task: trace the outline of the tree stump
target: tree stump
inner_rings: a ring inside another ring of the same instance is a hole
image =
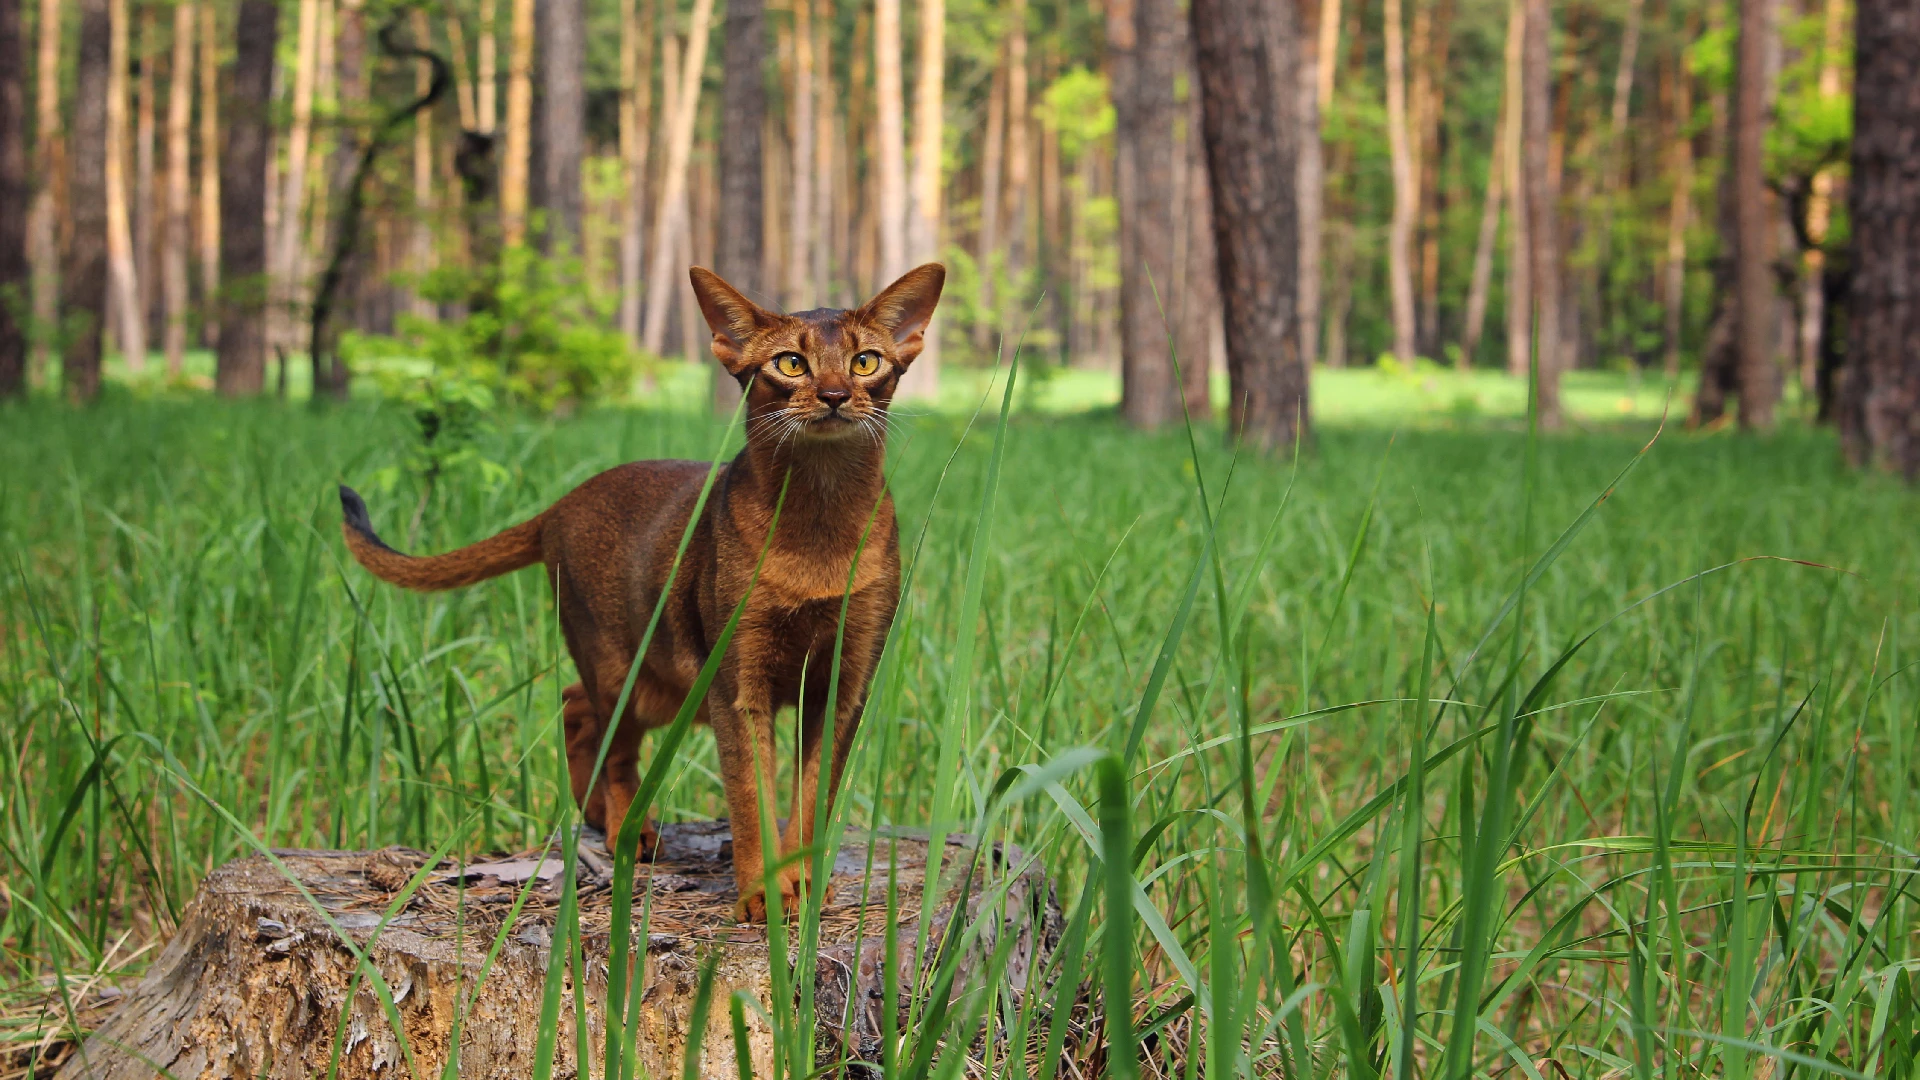
[[[355,977],[355,960],[306,898],[264,857],[232,861],[208,875],[169,944],[121,1007],[59,1071],[60,1078],[234,1078],[326,1076],[337,1043],[341,1078],[405,1077],[410,1067],[377,996]],[[445,862],[383,929],[382,914],[427,857],[408,848],[372,852],[284,851],[275,854],[368,955],[392,989],[418,1077],[442,1075],[459,1013],[459,1076],[519,1080],[531,1077],[563,864],[557,855],[537,852],[462,868]],[[634,900],[635,954],[644,955],[636,1049],[648,1076],[675,1076],[681,1071],[700,965],[711,955],[718,963],[700,1059],[703,1076],[736,1075],[728,998],[737,990],[790,1017],[795,1004],[773,1002],[767,927],[735,924],[728,825],[721,821],[664,825],[656,861],[639,867]],[[883,1022],[888,890],[896,890],[897,1025],[914,988],[932,974],[914,955],[929,849],[924,833],[848,831],[831,875],[832,897],[822,917],[814,988],[821,1058],[878,1061]],[[970,836],[948,839],[927,940],[936,943],[957,911],[986,920],[961,963],[975,968],[1012,934],[1006,983],[1024,989],[1060,936],[1060,908],[1045,875],[1010,845],[978,853]],[[579,888],[587,963],[586,1018],[593,1059],[604,1045],[611,867],[602,847],[580,843]],[[554,1077],[581,1077],[571,977],[562,988]],[[773,1032],[760,1014],[748,1009],[749,1044],[756,1074],[770,1075]],[[538,879],[482,984],[481,968],[522,884]],[[643,906],[647,907],[645,947],[638,945]]]

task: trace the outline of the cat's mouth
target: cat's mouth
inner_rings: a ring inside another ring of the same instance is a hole
[[[858,419],[841,410],[830,409],[808,419],[804,425],[804,431],[807,437],[820,440],[832,440],[842,438],[853,433],[861,426]]]

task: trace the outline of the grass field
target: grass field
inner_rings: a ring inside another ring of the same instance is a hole
[[[1843,470],[1829,434],[1791,428],[1764,440],[1668,431],[1642,455],[1652,424],[1597,420],[1588,431],[1531,443],[1519,425],[1328,422],[1301,463],[1230,458],[1213,428],[1141,437],[1097,417],[924,415],[910,423],[890,455],[912,578],[848,779],[848,818],[988,832],[1040,855],[1072,916],[1056,993],[1014,996],[990,981],[962,1009],[921,1011],[892,1057],[894,1075],[1058,1075],[1155,1070],[1171,1075],[1637,1077],[1914,1076],[1920,1044],[1920,829],[1916,494]],[[466,543],[531,514],[598,469],[635,457],[711,455],[717,426],[686,411],[596,410],[564,422],[502,421],[479,445],[500,471],[460,468],[439,482],[407,538],[422,488],[406,473],[383,492],[370,479],[407,458],[407,416],[369,401],[334,410],[122,397],[85,413],[42,404],[0,412],[0,715],[1,979],[16,1067],[62,1032],[41,1007],[51,988],[136,973],[205,872],[255,845],[495,850],[536,844],[566,811],[557,731],[560,687],[572,679],[537,570],[438,597],[400,595],[343,561],[333,484],[361,485],[389,536],[424,551]],[[658,802],[669,818],[722,812],[710,736],[696,731]],[[811,1071],[810,1025],[782,1029],[788,1073]],[[1090,1033],[1060,1022],[1076,995],[1106,1019]]]

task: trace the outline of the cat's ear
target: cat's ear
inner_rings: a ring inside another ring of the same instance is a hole
[[[689,278],[704,317],[713,334],[711,351],[728,371],[737,374],[744,361],[744,346],[755,333],[772,325],[775,317],[761,308],[716,274],[703,267],[694,266],[689,269]]]
[[[896,360],[904,366],[912,361],[923,349],[923,333],[929,323],[942,292],[946,271],[940,263],[927,263],[912,269],[884,289],[858,311],[861,320],[890,334],[898,346]]]

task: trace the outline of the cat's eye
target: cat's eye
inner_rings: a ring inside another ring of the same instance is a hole
[[[804,359],[796,353],[781,353],[775,358],[774,363],[777,371],[784,376],[796,378],[805,374],[807,369]]]
[[[853,358],[852,365],[852,373],[857,376],[869,376],[875,373],[879,368],[880,358],[877,353],[870,351],[862,351]]]

